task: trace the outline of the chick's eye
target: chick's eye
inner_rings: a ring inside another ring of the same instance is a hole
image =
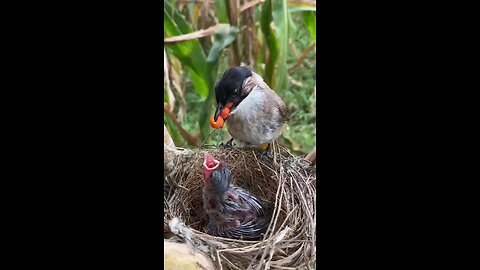
[[[237,87],[235,90],[234,88],[234,93],[238,93],[239,91],[239,89]]]

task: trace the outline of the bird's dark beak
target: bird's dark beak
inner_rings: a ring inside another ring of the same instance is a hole
[[[215,113],[214,116],[214,121],[216,122],[219,116],[223,110],[225,106],[223,104],[219,103],[218,103],[216,107]]]

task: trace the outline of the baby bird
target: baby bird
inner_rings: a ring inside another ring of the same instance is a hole
[[[266,231],[269,225],[272,214],[273,207],[257,198],[244,189],[231,184],[231,172],[224,163],[216,160],[209,154],[205,152],[204,163],[204,181],[203,198],[204,208],[209,220],[206,230],[208,234],[222,237],[249,240],[259,239]]]

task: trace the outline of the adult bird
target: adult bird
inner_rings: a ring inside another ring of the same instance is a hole
[[[283,101],[264,81],[261,76],[251,70],[250,68],[242,66],[236,66],[230,68],[224,73],[216,84],[215,89],[217,106],[213,118],[215,123],[226,107],[231,110],[227,116],[227,127],[232,139],[229,144],[235,139],[240,147],[247,147],[258,148],[265,151],[272,141],[280,136],[284,125],[288,120],[288,109]]]
[[[206,230],[208,234],[221,237],[250,240],[258,239],[265,233],[269,225],[272,214],[273,207],[257,198],[247,191],[241,188],[231,184],[232,176],[231,172],[226,166],[224,162],[220,162],[207,153],[205,153],[204,162],[204,182],[203,197],[204,209],[209,220]]]

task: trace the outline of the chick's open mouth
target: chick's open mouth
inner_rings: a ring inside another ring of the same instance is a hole
[[[213,170],[217,168],[219,164],[219,161],[215,160],[212,156],[207,153],[205,155],[204,162],[203,166],[204,164],[205,169],[209,170]]]

